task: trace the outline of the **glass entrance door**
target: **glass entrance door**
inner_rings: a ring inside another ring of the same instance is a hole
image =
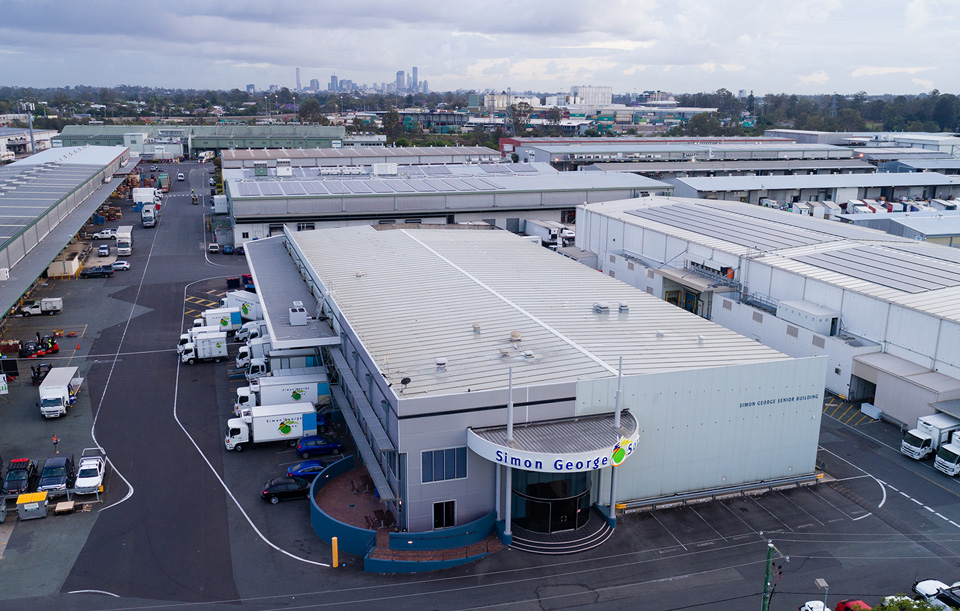
[[[551,533],[575,529],[584,525],[589,518],[591,476],[587,473],[562,474],[533,472],[514,470],[512,498],[512,507],[513,521],[519,527],[536,532]]]

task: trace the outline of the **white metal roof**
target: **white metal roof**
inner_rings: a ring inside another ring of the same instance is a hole
[[[789,271],[801,276],[941,317],[960,322],[960,249],[908,239],[869,229],[737,202],[680,198],[649,197],[639,199],[590,204],[585,207],[591,211],[737,256],[747,255],[766,265]]]
[[[686,185],[700,192],[710,192],[800,189],[860,187],[928,186],[933,185],[960,185],[960,178],[929,172],[919,173],[904,173],[813,175],[708,177],[677,178],[672,180]]]
[[[505,231],[427,230],[376,230],[369,226],[298,232],[291,235],[334,302],[396,390],[404,376],[412,380],[403,395],[456,393],[504,387],[509,366],[516,385],[537,385],[616,376],[618,358],[622,356],[624,375],[722,366],[780,360],[789,357]],[[594,312],[597,301],[610,304],[609,313]],[[521,341],[510,341],[513,330],[521,332]],[[446,359],[446,367],[438,368],[435,359]],[[628,305],[629,311],[619,312],[620,301]]]

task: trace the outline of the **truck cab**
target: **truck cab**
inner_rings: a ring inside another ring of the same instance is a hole
[[[270,373],[269,365],[266,359],[258,358],[256,359],[251,359],[250,363],[245,373],[245,376],[248,382]]]
[[[915,459],[920,460],[924,458],[932,452],[932,436],[918,429],[911,429],[904,434],[901,444],[901,453]]]
[[[953,431],[951,443],[943,445],[938,449],[934,463],[936,469],[950,476],[956,476],[960,471],[960,431]]]
[[[227,450],[232,450],[241,451],[244,446],[250,442],[250,430],[246,421],[241,418],[232,418],[227,420],[227,428],[225,438],[225,446]]]

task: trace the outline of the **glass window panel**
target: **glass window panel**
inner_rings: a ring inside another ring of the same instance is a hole
[[[432,452],[426,451],[422,453],[422,483],[428,483],[433,481],[433,465]]]
[[[444,471],[444,480],[453,480],[456,476],[456,449],[448,449],[444,451],[445,456]]]
[[[444,478],[444,454],[443,450],[433,451],[433,465],[434,481],[442,481]]]
[[[457,463],[456,474],[457,478],[467,478],[467,447],[461,447],[456,449],[456,465]]]

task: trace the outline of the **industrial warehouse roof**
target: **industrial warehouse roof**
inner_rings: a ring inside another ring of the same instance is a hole
[[[798,144],[793,142],[771,143],[755,143],[751,142],[739,143],[705,144],[666,143],[662,144],[651,143],[647,144],[625,144],[617,145],[606,143],[595,144],[585,143],[562,145],[558,144],[534,145],[530,147],[545,151],[551,154],[579,154],[641,153],[678,152],[701,153],[706,157],[711,153],[731,152],[758,153],[781,152],[798,156],[806,154],[823,154],[839,158],[852,157],[853,152],[848,149],[822,144]]]
[[[146,133],[150,137],[157,137],[167,134],[182,134],[197,137],[250,138],[305,137],[343,137],[345,128],[336,126],[302,125],[256,125],[252,126],[235,124],[228,125],[222,124],[204,126],[181,124],[159,125],[65,125],[61,133],[64,137],[87,137],[118,136],[128,133]]]
[[[436,395],[503,388],[509,367],[516,385],[536,385],[616,376],[618,357],[623,357],[623,375],[650,373],[782,360],[787,356],[507,232],[454,230],[378,230],[368,226],[298,232],[290,234],[327,293],[385,376],[398,390],[401,378],[410,378],[403,395]],[[595,313],[594,303],[609,303],[609,312]],[[621,302],[629,311],[619,311]],[[438,368],[437,359],[447,360]]]
[[[960,236],[960,216],[955,213],[946,215],[921,217],[913,216],[908,217],[902,216],[894,221],[899,224],[909,228],[928,237],[947,236]]]
[[[425,157],[476,157],[499,158],[499,152],[485,147],[405,147],[401,148],[391,147],[359,146],[323,149],[233,149],[225,150],[220,154],[224,162],[235,161],[242,161],[288,159],[305,159],[334,160],[347,165],[387,162],[403,163],[412,158]]]
[[[51,149],[26,158],[13,164],[0,167],[0,249],[80,185],[102,170],[124,152],[125,147],[82,147]]]
[[[910,172],[906,173],[810,175],[695,177],[670,179],[676,183],[682,183],[699,192],[731,192],[761,190],[784,190],[856,187],[882,187],[960,185],[960,178],[927,172],[921,173]]]
[[[801,277],[860,293],[952,320],[960,322],[960,249],[917,241],[877,231],[738,202],[657,197],[587,205],[588,210],[687,241],[738,256],[745,256],[769,266],[789,271]]]
[[[575,190],[645,189],[656,190],[672,189],[671,185],[645,177],[629,174],[557,172],[546,164],[489,164],[479,165],[407,166],[396,176],[378,176],[358,169],[355,176],[321,175],[316,168],[293,168],[295,176],[281,179],[276,177],[257,177],[252,170],[229,170],[224,173],[231,198],[235,201],[256,198],[315,198],[363,196],[361,197],[509,192],[531,192]]]
[[[944,159],[913,159],[900,161],[901,165],[920,170],[960,169],[960,159],[954,158],[948,158]]]
[[[615,162],[601,162],[585,167],[612,172],[672,172],[695,171],[727,171],[817,169],[860,169],[875,172],[875,166],[866,162],[854,159],[819,159],[749,160],[714,161],[632,162],[619,163]]]

